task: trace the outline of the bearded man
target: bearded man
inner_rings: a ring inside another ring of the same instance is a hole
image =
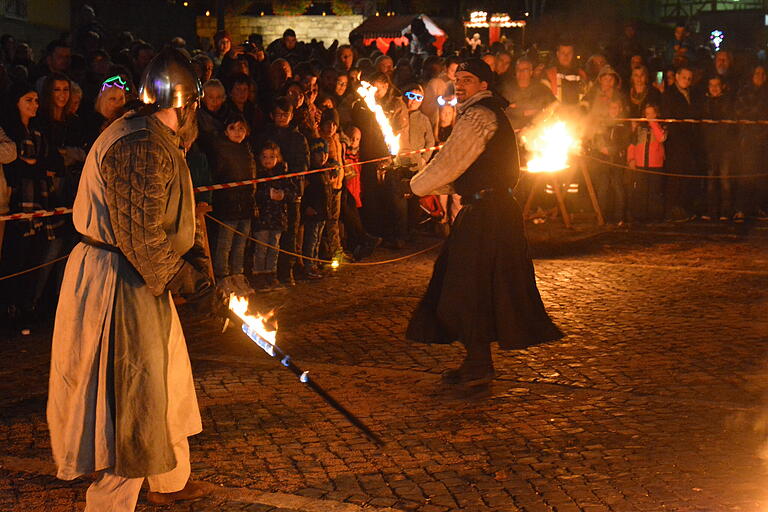
[[[194,197],[190,175],[180,144],[181,134],[195,126],[195,113],[202,90],[191,63],[176,49],[166,49],[150,62],[139,96],[146,105],[114,122],[99,136],[88,153],[73,210],[73,223],[83,239],[69,256],[54,326],[47,417],[58,478],[68,480],[96,472],[98,477],[86,493],[86,512],[133,511],[145,477],[149,484],[148,501],[159,505],[206,495],[205,485],[189,480],[190,470],[188,436],[200,433],[202,427],[185,339],[169,292],[188,260],[197,270],[205,268],[193,247],[195,239]]]
[[[491,354],[491,342],[497,341],[501,349],[522,349],[538,343],[559,339],[563,335],[547,315],[536,285],[533,266],[528,253],[521,210],[512,194],[519,178],[518,152],[514,131],[505,113],[507,102],[489,91],[494,72],[481,59],[469,59],[458,66],[454,88],[459,102],[455,126],[441,151],[410,182],[413,193],[420,196],[458,192],[463,206],[436,262],[430,283],[408,326],[407,337],[414,341],[445,344],[460,341],[468,352],[461,367],[443,373],[444,383],[470,388],[489,384],[496,377]]]

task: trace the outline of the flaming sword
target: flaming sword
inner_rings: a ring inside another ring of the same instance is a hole
[[[328,404],[339,412],[351,423],[356,427],[371,441],[380,447],[385,443],[357,417],[337,401],[315,381],[311,378],[308,371],[304,371],[295,364],[290,356],[280,349],[276,344],[276,329],[272,330],[267,328],[267,324],[271,319],[271,314],[266,316],[258,315],[252,315],[248,313],[248,300],[231,293],[229,303],[229,309],[242,323],[242,330],[248,337],[269,355],[279,361],[286,368],[296,375],[300,381],[306,385],[316,393]]]

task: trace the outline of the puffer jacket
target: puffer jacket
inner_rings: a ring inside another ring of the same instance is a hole
[[[223,136],[215,138],[213,145],[213,152],[214,158],[212,175],[215,182],[219,184],[252,179],[256,178],[256,165],[253,155],[247,142],[235,143]],[[251,218],[255,212],[254,185],[233,188],[215,191],[213,198],[214,213],[219,218],[225,220],[239,220]]]

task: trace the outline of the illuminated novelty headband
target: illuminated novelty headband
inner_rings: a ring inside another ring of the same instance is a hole
[[[122,89],[127,92],[129,89],[127,81],[123,80],[120,75],[115,75],[105,80],[102,85],[101,91],[103,92],[106,88],[115,87]]]
[[[443,97],[444,96],[438,96],[437,100],[439,105],[442,106],[446,106],[444,105],[449,104],[451,106],[455,106],[458,102],[457,98],[455,97],[451,100],[450,101],[446,101]]]

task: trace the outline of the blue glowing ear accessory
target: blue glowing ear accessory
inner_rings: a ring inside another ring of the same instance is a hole
[[[404,93],[404,95],[407,99],[411,100],[422,101],[424,97],[424,95],[422,94],[416,93],[409,91]]]
[[[127,92],[129,89],[127,81],[123,80],[120,75],[115,75],[105,80],[102,85],[101,92],[110,87],[117,87]]]

